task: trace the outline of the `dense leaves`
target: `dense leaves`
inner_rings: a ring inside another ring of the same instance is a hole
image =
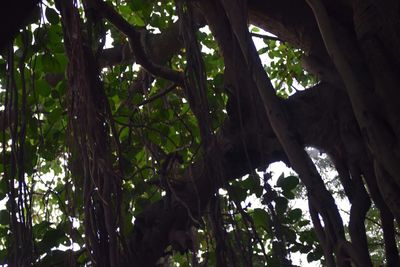
[[[240,69],[238,65],[226,66],[226,52],[241,54],[237,51],[224,51],[218,36],[207,27],[204,16],[187,1],[157,1],[132,0],[128,1],[95,1],[83,1],[77,5],[48,1],[40,4],[37,20],[23,27],[13,42],[0,56],[1,139],[0,188],[0,264],[20,266],[114,266],[115,262],[125,265],[133,258],[156,257],[161,266],[293,266],[314,262],[328,263],[313,214],[309,214],[304,180],[292,171],[264,170],[262,146],[249,150],[249,140],[275,138],[275,132],[261,136],[266,127],[265,110],[255,112],[259,96],[255,98],[251,91],[236,91],[231,81],[248,83],[243,73],[228,73],[229,68]],[[309,55],[299,48],[251,25],[249,29],[269,77],[280,100],[317,83],[317,78],[302,68],[301,58]],[[369,211],[365,221],[369,248],[374,263],[385,261],[381,244],[383,240],[378,207],[374,205]],[[339,200],[347,197],[353,202],[345,183],[334,174],[333,164],[322,154],[314,157],[329,191]],[[138,240],[154,248],[148,255],[132,256],[131,247],[136,248]],[[172,81],[154,71],[164,72],[160,65],[182,75],[183,81]],[[232,135],[241,134],[236,144],[223,138],[227,131]],[[109,262],[94,262],[112,255],[114,248],[118,256]],[[146,69],[137,65],[142,57],[149,61]],[[297,133],[292,136],[305,144],[309,141]],[[369,178],[360,174],[360,185],[365,190],[362,179]],[[287,111],[286,117],[302,116]],[[149,244],[150,240],[159,239],[159,244]],[[356,178],[352,178],[352,187],[357,185]],[[252,104],[239,100],[243,96]],[[353,235],[346,225],[346,234]],[[349,213],[347,206],[340,212]],[[144,51],[134,50],[139,45]],[[334,123],[339,119],[332,115]]]
[[[60,16],[54,7],[46,6],[40,24],[33,24],[16,39],[15,62],[24,61],[25,82],[28,92],[26,105],[27,115],[27,129],[24,150],[24,168],[27,175],[26,186],[32,201],[32,233],[38,265],[47,266],[62,263],[71,252],[65,248],[77,250],[84,248],[83,229],[82,199],[83,183],[78,158],[68,146],[68,121],[65,72],[67,61],[63,44]],[[141,104],[147,99],[151,99],[170,85],[166,80],[154,79],[131,64],[124,63],[103,69],[102,76],[115,130],[114,134],[120,144],[114,159],[119,161],[119,165],[126,178],[123,183],[121,206],[124,216],[122,223],[125,235],[132,231],[133,218],[142,212],[148,204],[159,200],[163,192],[149,181],[157,181],[164,155],[180,149],[183,160],[183,168],[197,157],[200,144],[200,139],[197,123],[180,87],[176,88],[169,93],[146,104]],[[210,106],[213,130],[217,130],[225,116],[226,97],[223,92],[223,63],[215,42],[208,29],[198,32],[198,38],[204,48],[203,57],[207,73],[207,95]],[[118,10],[125,19],[133,25],[140,27],[146,26],[153,31],[163,31],[171,25],[176,8],[170,3],[161,5],[147,1],[131,1],[118,6]],[[258,232],[262,243],[272,240],[274,235],[272,229],[270,214],[263,209],[261,202],[258,208],[245,208],[243,215],[249,213],[250,217],[232,217],[231,225],[250,242],[247,230],[248,220],[254,221],[254,231]],[[263,187],[257,174],[253,173],[240,181],[233,181],[229,188],[229,199],[240,205],[251,196],[260,197],[263,193]],[[282,196],[274,200],[277,213],[283,219],[288,207],[288,198],[294,199],[293,189],[298,185],[298,179],[293,176],[285,177],[281,176],[276,185],[282,188]],[[105,25],[111,34],[106,37],[114,45],[125,42],[111,25]],[[301,210],[293,209],[288,212],[288,226],[300,220],[302,216]],[[142,75],[152,83],[148,89],[143,87],[145,91],[138,93],[135,84]],[[0,213],[1,229],[6,233],[9,222],[9,211],[2,209]],[[296,241],[297,229],[285,228],[288,245]],[[175,68],[185,68],[181,54],[172,58],[170,64]],[[200,249],[207,251],[205,255],[213,263],[215,255],[212,247],[206,247],[204,243]],[[20,70],[15,66],[17,89],[22,87]],[[12,241],[12,235],[3,235],[1,242],[4,246]],[[183,264],[188,259],[177,255],[174,260]],[[233,213],[236,209],[227,203],[224,209]],[[7,200],[5,187],[1,192],[3,200]],[[252,257],[254,261],[261,251],[257,250]],[[6,80],[3,74],[2,81],[6,87]],[[163,151],[159,155],[153,149]],[[28,37],[29,45],[24,43]],[[6,187],[4,178],[1,183]],[[224,195],[220,198],[225,199],[228,195]],[[80,257],[80,263],[85,258]],[[272,55],[279,58],[279,54]],[[198,241],[203,243],[207,239]]]

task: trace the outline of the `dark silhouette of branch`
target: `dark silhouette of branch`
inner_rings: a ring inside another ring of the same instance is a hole
[[[266,39],[274,41],[283,41],[277,37],[272,36],[263,34],[260,34],[252,32],[251,33],[252,36],[264,39]]]
[[[175,88],[176,88],[177,84],[174,83],[166,88],[163,89],[163,90],[156,94],[152,96],[147,99],[144,100],[136,106],[138,107],[142,106],[154,101],[155,100],[167,94]]]

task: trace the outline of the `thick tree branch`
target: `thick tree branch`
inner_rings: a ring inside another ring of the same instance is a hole
[[[33,17],[34,10],[38,7],[39,0],[28,1],[22,0],[13,0],[3,4],[0,10],[0,37],[0,52],[2,52],[11,41],[21,28],[35,21],[32,19],[39,19]]]
[[[146,53],[150,60],[156,64],[163,65],[171,58],[171,56],[179,52],[184,47],[180,37],[179,28],[179,20],[158,34],[147,33],[143,45],[146,49]],[[113,66],[122,63],[133,63],[135,59],[135,56],[133,52],[130,48],[129,43],[126,43],[112,48],[104,49],[101,55],[100,62],[99,63],[101,67]],[[202,26],[201,18],[197,18]]]
[[[399,181],[395,182],[388,173],[398,175],[397,158],[387,161],[398,142],[393,136],[399,136],[399,124],[392,125],[398,120],[398,112],[394,112],[388,120],[386,112],[393,110],[385,106],[381,111],[381,106],[375,96],[381,94],[392,102],[394,111],[398,109],[397,104],[396,83],[390,83],[398,78],[392,76],[398,70],[390,55],[397,56],[398,38],[396,34],[398,8],[388,10],[391,16],[381,21],[368,18],[377,15],[369,7],[373,1],[353,1],[353,11],[346,0],[334,2],[323,1],[326,13],[321,16],[320,8],[315,12],[321,27],[326,18],[333,25],[335,37],[341,36],[340,42],[330,39],[341,48],[328,49],[342,77],[338,75],[326,50],[311,11],[303,1],[265,1],[249,0],[250,10],[250,21],[306,52],[305,62],[311,72],[318,73],[321,80],[333,82],[335,87],[322,83],[306,91],[297,93],[287,100],[280,100],[285,118],[291,126],[291,137],[302,147],[306,145],[314,146],[327,152],[343,163],[343,173],[353,168],[352,176],[363,177],[369,188],[369,192],[380,211],[384,234],[387,263],[392,266],[400,265],[394,234],[393,213],[399,218]],[[225,87],[229,95],[228,110],[229,117],[221,128],[216,141],[210,145],[209,151],[185,172],[193,178],[187,180],[183,190],[178,192],[180,198],[186,203],[192,214],[201,215],[210,198],[222,184],[214,181],[212,172],[204,172],[204,166],[213,165],[213,159],[207,157],[214,151],[222,151],[223,176],[228,180],[238,177],[256,168],[277,160],[288,161],[263,112],[263,106],[254,90],[258,78],[253,79],[247,69],[247,65],[256,70],[258,64],[246,64],[243,54],[251,61],[252,54],[239,45],[234,34],[226,29],[231,29],[230,23],[225,20],[214,21],[224,14],[224,9],[206,9],[211,28],[220,45],[225,62]],[[150,206],[136,218],[134,234],[130,237],[135,262],[139,266],[152,265],[163,253],[169,243],[168,234],[171,229],[178,229],[179,222],[188,222],[187,208],[180,208],[166,214],[162,201]],[[157,65],[165,64],[157,61],[151,51],[164,52],[161,46],[145,49],[140,41],[141,33],[116,14],[110,15],[116,24],[129,33],[135,55],[141,57],[143,66],[153,74],[173,78],[176,73]],[[12,26],[4,30],[0,44],[5,44],[16,30],[12,25],[22,25],[21,12],[16,16],[4,8],[6,15],[2,19]],[[353,236],[357,234],[356,224],[362,223],[366,203],[354,203],[353,210],[361,209],[352,227]],[[345,242],[338,242],[347,253],[352,255],[358,264],[364,265],[352,246]],[[359,95],[349,93],[352,104],[341,87],[343,79],[347,87],[351,87],[354,77]],[[322,242],[329,243],[319,218],[319,209],[313,212]],[[327,244],[328,264],[333,265],[335,260],[331,255],[335,248]],[[346,194],[351,191],[351,198],[366,198],[365,194],[354,194],[353,186],[347,186]],[[353,115],[352,103],[363,133],[372,138],[361,138],[361,132]],[[372,128],[368,128],[368,122],[362,121],[361,115],[372,115]],[[343,35],[336,31],[338,24],[349,30],[349,35]],[[371,157],[376,159],[375,172],[382,176],[376,181]],[[213,5],[217,1],[197,1],[204,5]],[[377,69],[378,73],[370,73],[363,63],[368,62],[371,71]],[[393,95],[384,90],[386,86],[393,86]],[[343,68],[340,56],[349,62]],[[376,48],[383,49],[373,55],[368,55]],[[347,42],[353,47],[343,49],[342,45]],[[372,157],[367,149],[366,142],[371,145]],[[198,200],[196,190],[205,194]],[[324,36],[327,28],[323,25],[320,29]],[[388,64],[384,70],[380,68],[381,63]],[[379,141],[386,142],[386,146],[380,147]],[[353,69],[353,73],[345,73],[347,68]],[[358,101],[365,101],[364,105],[357,106]],[[364,49],[364,54],[360,53],[359,46]],[[386,150],[384,157],[379,149]],[[131,52],[128,60],[134,59]],[[201,211],[197,208],[201,201]],[[117,61],[125,59],[122,55]],[[167,41],[172,47],[174,42]],[[387,206],[392,207],[392,214]],[[308,0],[315,3],[319,1]],[[385,163],[393,165],[388,167]],[[101,5],[105,4],[96,0]]]
[[[246,61],[246,63],[256,85],[269,120],[273,129],[284,149],[289,159],[292,166],[299,175],[306,187],[309,195],[309,201],[314,201],[314,205],[324,221],[325,226],[331,245],[336,246],[344,239],[345,241],[343,224],[339,213],[333,198],[326,188],[316,168],[300,143],[294,134],[295,133],[286,117],[285,113],[275,93],[275,91],[262,65],[256,49],[250,37],[247,27],[244,2],[240,1],[233,2],[222,1],[224,7],[228,18],[231,23],[233,31],[236,37]],[[338,257],[338,262],[343,261]]]
[[[156,64],[151,61],[146,53],[141,40],[142,38],[142,33],[133,26],[126,21],[114,8],[107,3],[101,0],[93,0],[95,6],[102,15],[102,16],[108,20],[123,33],[129,38],[130,43],[131,47],[134,52],[137,62],[141,65],[148,71],[154,75],[165,79],[170,80],[178,84],[183,84],[183,73],[178,71],[173,70]]]
[[[368,88],[367,81],[362,79],[355,70],[354,66],[350,64],[349,57],[339,44],[338,40],[333,28],[325,6],[320,0],[306,0],[313,11],[327,50],[344,82],[353,107],[354,112],[361,129],[368,141],[371,152],[375,157],[377,168],[384,168],[382,173],[387,172],[391,177],[387,178],[389,182],[392,178],[398,189],[400,185],[400,167],[399,163],[398,149],[393,130],[389,125],[384,116],[379,115],[379,110],[375,107],[379,106],[378,99],[373,92],[366,90]],[[400,219],[400,214],[396,205],[392,203],[391,208],[396,217]],[[400,201],[394,194],[391,203]]]
[[[298,93],[282,103],[288,112],[288,116],[295,126],[300,139],[303,144],[320,148],[324,151],[333,151],[340,142],[341,134],[335,123],[334,117],[346,119],[352,118],[351,107],[346,95],[343,91],[328,84],[321,84]],[[262,167],[279,160],[288,162],[287,158],[273,132],[271,127],[265,126],[260,130],[261,121],[249,119],[245,121],[244,131],[237,131],[241,128],[240,121],[227,119],[217,136],[217,142],[211,145],[208,154],[213,154],[216,149],[221,149],[222,159],[222,172],[225,180],[231,180],[242,176],[258,167]],[[161,256],[168,243],[168,233],[174,226],[174,220],[178,218],[187,219],[187,213],[185,209],[175,210],[171,213],[165,213],[163,201],[148,207],[145,211],[136,218],[134,231],[130,239],[131,249],[137,253],[134,260],[143,266],[155,261]],[[193,213],[198,213],[197,202],[201,201],[202,213],[211,196],[223,185],[213,182],[213,176],[203,168],[213,161],[205,156],[200,158],[185,172],[184,177],[190,177],[183,188],[177,192],[182,200],[186,202]],[[357,158],[365,154],[364,150],[352,152]],[[202,193],[200,201],[194,192],[196,189]],[[354,134],[359,136],[357,129]]]
[[[257,124],[246,125],[247,131],[242,134],[235,131],[231,131],[230,121],[226,121],[225,125],[217,137],[217,141],[209,147],[207,154],[202,157],[188,169],[183,176],[187,178],[187,182],[182,189],[176,191],[180,199],[185,202],[191,213],[199,216],[198,203],[203,213],[210,199],[223,184],[215,179],[212,170],[206,166],[212,166],[214,159],[209,156],[215,154],[222,149],[222,159],[222,167],[221,172],[224,179],[229,180],[240,177],[250,171],[247,158],[245,152],[246,148],[251,154],[252,166],[261,166],[279,160],[285,159],[279,144],[270,131],[264,135],[262,144],[256,141],[260,139]],[[151,266],[162,254],[168,243],[168,233],[178,226],[180,221],[186,222],[188,219],[188,214],[186,208],[176,209],[166,213],[164,207],[163,200],[148,207],[145,212],[137,216],[133,234],[130,239],[131,248],[136,254],[133,261],[140,266]],[[199,196],[196,191],[201,192]]]

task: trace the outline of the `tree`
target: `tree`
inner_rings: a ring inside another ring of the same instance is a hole
[[[220,0],[186,1],[149,1],[55,0],[42,3],[15,1],[1,11],[3,22],[1,27],[3,55],[0,59],[3,108],[1,115],[2,173],[0,196],[6,203],[0,213],[1,253],[9,266],[52,265],[141,266],[168,265],[170,261],[195,266],[292,266],[290,254],[296,251],[306,253],[309,261],[320,260],[328,266],[373,266],[371,255],[379,251],[371,244],[366,227],[367,212],[374,206],[370,213],[383,235],[384,253],[381,259],[389,266],[400,266],[396,237],[400,212],[399,117],[398,92],[400,60],[398,49],[400,42],[398,1],[338,1],[334,3],[321,0],[291,1]],[[345,227],[334,198],[306,151],[305,147],[314,147],[327,153],[331,158],[344,194],[351,204],[349,225]],[[300,210],[289,206],[288,200],[296,197],[299,180],[307,193],[312,229]],[[275,161],[282,161],[293,168],[299,176],[280,176],[275,186],[265,168]],[[243,201],[253,193],[263,204],[259,207],[243,206]],[[262,37],[266,46],[257,51],[251,36]],[[264,66],[259,55],[266,52],[271,60]],[[299,84],[308,88],[300,91],[294,88]],[[260,27],[267,35],[258,33]]]

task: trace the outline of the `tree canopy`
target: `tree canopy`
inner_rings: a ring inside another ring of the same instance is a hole
[[[335,1],[319,0],[177,0],[173,1],[135,0],[19,0],[5,2],[0,10],[0,130],[1,141],[0,220],[0,264],[18,266],[296,266],[299,258],[327,266],[400,266],[398,247],[400,207],[400,110],[398,89],[400,77],[400,1],[344,0]],[[273,178],[268,166],[279,160],[295,171]],[[307,151],[311,146],[325,155],[311,157]],[[307,210],[295,205],[296,199],[304,199],[308,204]],[[349,202],[349,208],[338,206],[342,198]],[[334,171],[339,175],[332,178],[323,174]],[[349,216],[348,222],[343,220],[343,212]]]

